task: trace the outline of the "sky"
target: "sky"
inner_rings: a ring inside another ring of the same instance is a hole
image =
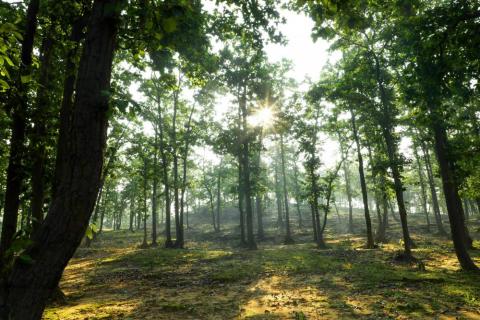
[[[283,58],[290,59],[293,63],[293,70],[289,75],[299,82],[303,82],[308,77],[314,80],[318,80],[322,69],[329,61],[333,63],[338,60],[340,56],[338,52],[332,53],[328,52],[329,44],[327,41],[321,40],[314,42],[311,37],[311,31],[314,25],[313,21],[305,15],[290,11],[282,10],[281,13],[286,19],[286,23],[280,26],[279,30],[284,35],[288,42],[286,46],[275,44],[269,44],[266,48],[266,52],[271,61],[275,62],[279,61]]]

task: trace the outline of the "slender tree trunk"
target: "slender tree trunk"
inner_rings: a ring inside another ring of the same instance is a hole
[[[221,228],[220,225],[220,220],[221,202],[221,175],[222,174],[218,173],[217,180],[217,194],[216,209],[217,229],[219,232]]]
[[[54,42],[51,29],[42,41],[39,76],[35,110],[34,111],[34,131],[31,141],[32,146],[31,150],[33,162],[31,179],[32,189],[32,198],[31,202],[33,223],[32,224],[34,233],[38,228],[42,222],[44,214],[43,210],[45,198],[45,164],[47,155],[46,152],[47,128],[47,124],[50,113],[49,99],[52,88],[52,81],[50,72],[52,67],[52,61]]]
[[[310,204],[311,211],[312,223],[313,232],[314,238],[314,242],[317,243],[317,237],[316,220],[315,213],[316,211],[314,206],[313,199]]]
[[[284,145],[283,134],[280,134],[280,138],[281,160],[281,166],[283,181],[283,190],[285,207],[286,219],[286,224],[285,222],[286,229],[286,233],[284,243],[286,244],[290,244],[294,243],[293,239],[291,235],[290,225],[290,221],[288,200],[288,196],[287,181],[285,165],[285,154]]]
[[[242,113],[243,140],[242,147],[242,166],[244,185],[244,192],[246,211],[247,245],[249,249],[256,249],[257,247],[253,231],[253,217],[252,194],[251,190],[250,167],[250,162],[249,139],[247,129],[247,120],[246,91],[246,86],[243,89],[243,94],[240,100],[240,106]]]
[[[263,223],[263,212],[262,197],[261,195],[257,195],[255,200],[256,202],[257,222],[257,239],[260,240],[264,240],[265,238]]]
[[[131,198],[130,199],[129,218],[129,230],[130,232],[134,232],[134,226],[135,208],[135,192],[132,192]]]
[[[342,156],[344,160],[342,165],[344,176],[346,191],[347,198],[349,211],[348,222],[348,232],[350,233],[354,233],[353,218],[352,193],[350,179],[350,175],[348,163],[347,159],[348,157],[347,150],[345,150],[345,147],[340,133],[338,130],[337,134],[341,149]]]
[[[11,116],[12,122],[11,127],[10,150],[8,161],[3,218],[2,225],[2,231],[0,241],[0,260],[4,255],[6,250],[10,247],[17,228],[18,212],[24,177],[24,169],[22,163],[25,152],[24,144],[26,125],[26,113],[28,108],[27,85],[22,82],[22,77],[27,76],[31,74],[32,55],[35,33],[36,35],[37,17],[39,9],[39,0],[30,0],[27,10],[26,17],[26,23],[21,44],[21,63],[18,77],[16,80],[15,87],[17,91],[11,109]]]
[[[414,155],[415,159],[416,159],[418,175],[419,175],[419,180],[421,192],[422,209],[424,212],[426,220],[427,226],[427,231],[430,232],[430,220],[427,205],[427,197],[424,174],[419,155],[418,154],[416,146],[413,147]]]
[[[439,204],[436,190],[432,167],[431,160],[427,145],[422,140],[421,146],[423,153],[424,160],[426,168],[428,181],[430,189],[433,210],[434,212],[434,216],[438,232],[442,236],[447,237],[448,235],[443,225],[442,219],[441,217]]]
[[[63,271],[84,236],[97,195],[101,176],[108,121],[108,96],[104,93],[109,90],[114,48],[122,3],[112,0],[96,0],[93,5],[92,15],[80,64],[74,108],[68,161],[64,165],[68,175],[61,176],[59,185],[44,222],[33,236],[33,243],[25,252],[35,262],[27,263],[20,260],[16,261],[9,275],[8,280],[1,293],[0,301],[2,318],[28,320],[40,319],[48,297],[57,286]],[[119,10],[107,9],[112,7]]]
[[[189,148],[190,143],[191,127],[192,118],[195,108],[194,104],[191,109],[188,121],[186,125],[186,129],[185,142],[184,149],[182,157],[182,181],[180,201],[180,221],[179,228],[176,241],[176,247],[180,248],[184,248],[184,216],[185,194],[187,186],[187,164]],[[188,207],[187,209],[187,229],[188,227]]]
[[[295,193],[296,209],[298,217],[298,224],[299,228],[302,228],[303,226],[303,221],[301,212],[300,207],[300,189],[298,181],[298,168],[296,164],[294,166],[294,181]]]
[[[157,108],[158,124],[160,149],[160,153],[162,161],[162,171],[164,187],[165,201],[165,247],[170,248],[174,246],[171,235],[171,209],[170,186],[170,181],[168,171],[168,162],[164,137],[164,127],[161,107],[160,102],[160,98],[157,98]]]
[[[281,230],[283,230],[284,225],[283,218],[283,209],[281,195],[279,178],[278,177],[278,164],[276,160],[275,159],[274,168],[274,172],[275,190],[277,209],[277,227]]]
[[[392,132],[392,113],[390,101],[388,100],[378,58],[373,49],[371,52],[373,56],[375,64],[376,78],[377,83],[380,94],[380,99],[382,103],[383,111],[382,132],[386,145],[389,162],[389,166],[391,170],[394,181],[394,188],[397,200],[397,205],[398,205],[404,243],[404,255],[407,260],[412,258],[411,249],[413,244],[409,233],[407,219],[407,214],[403,197],[403,185],[399,169],[399,163],[397,153],[397,149]]]
[[[142,218],[143,224],[143,241],[140,247],[142,248],[146,248],[148,247],[147,238],[147,215],[148,211],[147,206],[147,201],[148,195],[147,197],[148,176],[148,165],[146,155],[143,159],[143,168],[142,172],[143,180],[143,220]]]
[[[368,203],[368,199],[366,183],[364,172],[363,161],[363,157],[361,153],[361,147],[358,135],[355,116],[353,110],[350,110],[351,114],[351,120],[354,137],[357,149],[358,164],[360,181],[361,186],[362,196],[364,207],[364,212],[366,224],[367,240],[366,247],[370,249],[375,247],[373,236],[369,208]]]
[[[157,239],[157,229],[158,219],[157,200],[158,178],[158,134],[155,130],[154,144],[153,169],[153,175],[152,180],[153,178],[152,191],[152,204],[151,202],[152,210],[152,241],[151,246],[158,246]]]
[[[239,166],[238,175],[239,173],[238,182],[239,186],[238,201],[240,220],[241,244],[246,246],[245,227],[245,221],[244,204],[243,177],[241,156],[239,156]]]
[[[173,103],[173,108],[172,131],[171,135],[172,139],[173,165],[173,180],[174,202],[174,215],[175,219],[176,241],[174,245],[176,248],[182,241],[179,242],[179,234],[181,237],[180,222],[180,207],[179,188],[178,165],[178,158],[177,135],[177,128],[176,130],[177,123],[178,103],[179,93],[181,85],[181,77],[179,74],[178,81],[178,89],[174,92]]]
[[[263,194],[262,190],[258,190],[256,194],[255,200],[255,204],[257,217],[257,238],[259,241],[264,240],[265,236],[263,222],[263,206],[262,204]],[[257,158],[257,166],[259,171],[259,175],[261,175],[262,169],[262,164],[261,157],[263,145],[263,128],[261,128],[259,136],[259,148]]]

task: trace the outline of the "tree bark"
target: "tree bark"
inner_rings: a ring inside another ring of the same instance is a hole
[[[286,233],[284,243],[286,244],[290,244],[294,243],[293,239],[291,235],[290,224],[289,208],[288,201],[288,196],[287,181],[285,165],[285,154],[284,145],[283,134],[280,134],[281,166],[283,182],[283,189],[285,209],[285,215],[286,213],[285,219]]]
[[[417,151],[417,147],[413,145],[414,156],[416,160],[420,186],[421,191],[422,211],[423,209],[425,215],[427,226],[427,231],[430,232],[430,220],[427,205],[427,196],[425,183],[424,172],[421,163],[420,158]]]
[[[359,174],[362,194],[362,198],[364,206],[364,211],[366,226],[367,238],[367,242],[366,247],[370,249],[375,247],[373,236],[371,221],[368,203],[368,197],[365,177],[363,163],[363,157],[361,153],[361,147],[357,128],[355,115],[352,109],[350,110],[351,116],[351,121],[354,138],[356,144],[357,152]]]
[[[431,198],[434,215],[435,220],[438,232],[442,236],[447,237],[448,235],[443,225],[442,219],[441,217],[439,204],[436,190],[431,161],[430,155],[428,149],[428,147],[423,140],[421,143],[421,147],[423,154],[424,159],[426,168],[428,181],[430,189]]]
[[[147,194],[148,176],[148,171],[147,173],[148,167],[147,160],[146,156],[144,156],[143,161],[143,168],[142,172],[143,180],[143,220],[142,218],[143,224],[143,241],[141,245],[141,248],[146,248],[148,247],[147,238],[147,211],[148,213],[147,204],[147,198],[148,198]]]
[[[77,77],[77,67],[76,58],[79,52],[80,42],[85,36],[84,31],[90,16],[88,9],[85,14],[74,21],[72,27],[69,39],[73,44],[67,52],[65,59],[65,76],[63,84],[63,92],[62,101],[60,109],[59,122],[59,130],[56,153],[54,177],[52,187],[52,193],[54,196],[60,182],[60,178],[63,174],[67,174],[64,170],[64,165],[68,159],[69,131],[71,126],[73,106],[73,99],[75,86],[75,82]]]
[[[255,241],[253,230],[253,217],[252,194],[251,190],[250,167],[250,157],[249,144],[250,144],[247,125],[247,120],[246,91],[246,85],[243,89],[243,94],[240,100],[240,107],[242,115],[243,138],[242,149],[242,164],[244,191],[246,220],[247,242],[247,247],[252,250],[257,248]]]
[[[284,225],[283,216],[283,210],[281,193],[280,188],[280,182],[278,176],[278,164],[276,160],[274,162],[274,174],[275,190],[277,209],[277,227],[281,230],[283,230]]]
[[[158,178],[158,134],[155,129],[154,146],[153,169],[153,174],[152,181],[153,179],[152,188],[152,204],[151,202],[152,210],[152,229],[151,233],[152,237],[152,241],[151,246],[158,246],[157,239],[157,228],[158,220],[157,200]]]
[[[65,166],[69,174],[61,176],[57,192],[52,201],[49,211],[43,224],[33,236],[33,244],[25,251],[35,262],[29,263],[16,260],[0,299],[2,316],[6,319],[18,319],[27,320],[40,318],[45,307],[46,300],[57,286],[63,271],[84,236],[99,188],[108,121],[108,96],[104,93],[110,89],[110,81],[115,42],[122,3],[112,0],[95,0],[93,7],[92,14],[84,49],[80,63],[74,107],[69,151],[70,157]]]
[[[438,115],[432,117],[432,124],[435,141],[435,149],[440,170],[450,224],[452,238],[456,254],[461,266],[465,270],[477,271],[479,270],[471,258],[467,249],[469,244],[468,233],[465,223],[463,210],[460,197],[458,193],[458,187],[456,183],[454,173],[448,158],[448,140],[446,131],[444,127],[440,122],[442,121]]]
[[[43,210],[45,199],[45,165],[47,154],[46,155],[47,124],[49,116],[51,115],[49,103],[50,94],[52,91],[52,84],[51,73],[54,41],[52,35],[53,30],[48,30],[42,42],[38,87],[33,120],[34,122],[34,131],[31,141],[32,146],[31,150],[33,162],[32,165],[32,173],[31,177],[32,191],[31,210],[32,208],[32,222],[33,232],[35,232],[43,221],[44,214]]]
[[[216,220],[217,227],[217,231],[220,231],[220,220],[221,202],[221,174],[219,170],[219,172],[217,178],[217,191],[216,212],[216,216],[217,222]],[[219,169],[220,170],[220,166]]]
[[[294,181],[295,193],[296,209],[298,217],[298,224],[299,228],[302,228],[303,226],[303,221],[301,212],[300,207],[300,189],[298,181],[298,168],[296,164],[294,166]]]

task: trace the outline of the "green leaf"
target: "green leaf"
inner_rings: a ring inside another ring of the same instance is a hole
[[[99,227],[94,223],[91,223],[90,226],[93,232],[97,233],[99,231]]]
[[[87,228],[86,233],[86,237],[91,240],[93,239],[93,231],[90,225]]]
[[[24,75],[26,76],[21,76],[21,82],[24,84],[30,82],[32,79],[32,75]]]
[[[164,20],[163,19],[162,25],[164,30],[168,33],[174,32],[177,28],[177,23],[175,18],[168,18]]]

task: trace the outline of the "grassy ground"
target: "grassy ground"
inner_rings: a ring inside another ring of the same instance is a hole
[[[282,242],[279,235],[259,245],[258,251],[247,251],[237,247],[233,236],[226,232],[215,234],[193,229],[188,234],[187,249],[137,248],[141,240],[141,232],[131,233],[127,231],[105,232],[91,248],[80,248],[68,266],[61,281],[61,287],[67,297],[66,304],[49,306],[45,312],[44,319],[303,319],[480,319],[480,276],[458,271],[458,265],[450,242],[420,232],[413,237],[418,246],[413,253],[425,264],[425,272],[417,265],[403,265],[394,263],[392,258],[401,247],[395,239],[375,250],[363,250],[364,239],[359,235],[330,235],[327,239],[329,250],[319,250],[312,244],[308,233],[296,234],[297,244],[287,246],[276,244]],[[476,262],[480,265],[480,252],[473,252]]]

